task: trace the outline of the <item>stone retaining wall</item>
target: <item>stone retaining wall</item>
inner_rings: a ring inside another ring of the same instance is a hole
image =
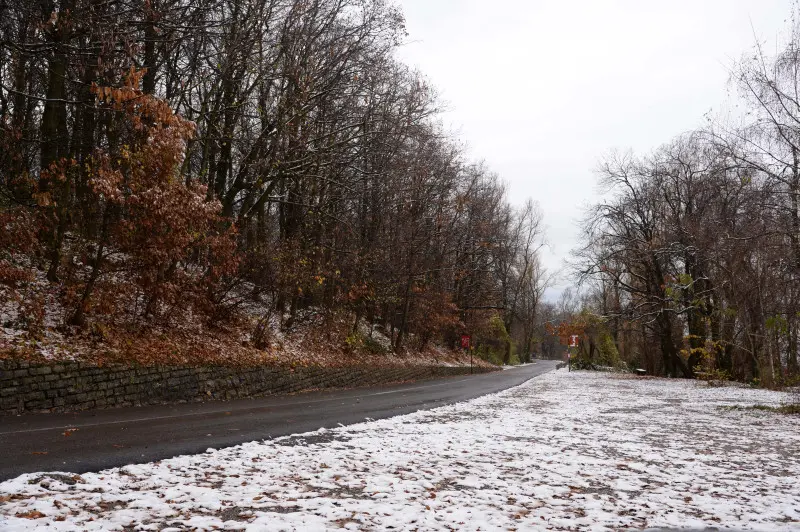
[[[36,365],[19,361],[0,360],[0,416],[42,411],[74,411],[99,408],[178,402],[233,399],[307,390],[354,387],[468,374],[471,368],[438,366],[422,367],[369,368],[359,367],[329,368],[321,367],[292,369],[273,367],[243,368],[219,367],[136,367],[113,365],[100,367],[79,363],[57,363],[50,365]],[[495,368],[474,367],[476,373],[492,372]]]

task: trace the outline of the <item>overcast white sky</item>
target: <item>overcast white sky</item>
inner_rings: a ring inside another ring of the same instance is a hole
[[[544,212],[552,251],[545,251],[544,261],[549,270],[558,270],[576,242],[578,219],[596,192],[594,169],[600,156],[614,148],[646,152],[683,132],[703,124],[705,114],[719,108],[730,94],[728,66],[754,45],[755,38],[773,45],[778,36],[786,33],[792,0],[398,0],[405,12],[410,42],[399,52],[402,59],[426,73],[449,106],[444,120],[469,144],[473,158],[483,159],[509,183],[512,202],[522,203],[528,196],[538,200]],[[564,280],[549,296],[554,297],[571,282]]]

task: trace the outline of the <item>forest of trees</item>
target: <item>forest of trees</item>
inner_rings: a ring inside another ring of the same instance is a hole
[[[583,224],[583,244],[573,257],[576,269],[584,284],[584,312],[573,313],[572,325],[587,330],[584,352],[592,351],[606,361],[616,358],[646,368],[650,373],[686,377],[721,377],[779,385],[797,378],[800,334],[800,26],[796,26],[788,42],[775,56],[769,56],[758,46],[732,68],[731,82],[738,90],[738,105],[726,118],[710,118],[706,127],[679,136],[648,155],[614,154],[605,158],[599,168],[603,198],[592,207]]]
[[[62,312],[54,327],[71,336],[108,328],[167,331],[189,321],[223,329],[256,301],[262,313],[251,326],[254,346],[268,345],[271,327],[289,328],[310,309],[348,320],[354,333],[362,322],[382,326],[395,350],[437,343],[456,346],[461,333],[472,333],[481,355],[500,363],[537,353],[553,358],[563,356],[562,332],[581,332],[587,356],[607,365],[623,362],[663,375],[728,377],[777,385],[800,373],[800,36],[797,28],[780,53],[770,57],[758,48],[734,67],[732,74],[744,111],[679,136],[648,155],[611,154],[599,166],[603,194],[582,223],[583,242],[572,260],[582,284],[580,304],[568,290],[558,303],[541,300],[549,281],[538,256],[544,241],[542,215],[534,200],[512,205],[503,182],[441,125],[442,104],[428,79],[395,58],[405,36],[403,13],[386,0],[0,0],[0,316],[4,326],[40,336],[53,293]]]
[[[5,314],[32,333],[42,327],[43,301],[37,280],[46,279],[64,309],[59,329],[77,335],[95,326],[166,329],[199,316],[211,327],[223,326],[249,301],[264,301],[286,327],[308,308],[347,315],[356,327],[361,319],[385,326],[395,349],[437,341],[452,345],[464,331],[490,339],[513,338],[521,354],[534,350],[540,302],[547,279],[537,256],[543,241],[541,213],[533,201],[513,207],[499,177],[467,155],[465,148],[440,125],[441,102],[426,78],[397,60],[394,53],[405,37],[403,14],[387,0],[0,0],[0,273],[0,297],[17,311]],[[733,221],[730,249],[750,249],[751,235],[763,239],[763,274],[788,279],[798,271],[772,265],[790,250],[771,246],[783,236],[761,233],[781,224],[793,207],[782,200],[743,229]],[[786,315],[798,296],[782,290],[758,292],[779,306],[753,310],[752,321],[718,324],[721,334],[758,324],[768,333],[768,319]],[[759,194],[793,186],[782,169],[774,177],[771,163],[747,152],[750,180],[731,194],[757,188]],[[710,281],[698,281],[712,259],[697,255],[690,268],[695,280],[683,299],[705,298],[710,312],[729,318]],[[786,346],[771,336],[760,341],[756,357],[766,356]],[[764,284],[737,277],[737,286],[720,286],[724,297],[741,285],[751,291]],[[788,340],[796,343],[797,320],[791,315],[787,320]],[[638,292],[631,299],[640,312],[652,312],[652,304],[640,305]],[[252,336],[263,343],[266,315]],[[502,359],[512,358],[512,342],[504,343]]]

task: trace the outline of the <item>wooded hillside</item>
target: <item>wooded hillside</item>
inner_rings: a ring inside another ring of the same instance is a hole
[[[402,13],[389,1],[374,0],[4,0],[0,5],[0,296],[5,330],[24,331],[26,346],[52,327],[68,335],[94,334],[104,340],[116,331],[171,331],[190,324],[212,329],[240,323],[243,312],[254,318],[246,340],[257,349],[268,345],[275,330],[290,328],[309,308],[326,319],[349,319],[354,334],[362,320],[380,326],[397,351],[413,336],[415,348],[436,341],[453,346],[464,331],[485,339],[485,355],[510,361],[512,354],[511,336],[525,355],[533,349],[536,312],[546,281],[537,257],[544,231],[535,202],[512,208],[502,181],[484,165],[470,160],[460,142],[438,124],[440,102],[427,79],[398,61],[393,53],[405,37]]]

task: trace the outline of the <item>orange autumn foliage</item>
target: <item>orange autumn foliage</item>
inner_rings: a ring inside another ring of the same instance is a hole
[[[206,187],[192,180],[182,180],[179,169],[185,155],[186,145],[195,132],[195,124],[176,115],[165,101],[143,93],[137,88],[142,73],[131,70],[122,88],[96,87],[91,88],[100,102],[122,113],[126,122],[123,138],[115,150],[98,150],[87,165],[90,177],[89,184],[102,213],[98,239],[89,245],[88,261],[92,269],[75,292],[76,316],[82,317],[94,308],[111,315],[131,314],[135,317],[170,319],[178,310],[192,310],[211,315],[213,311],[215,282],[236,271],[235,232],[220,216],[221,206],[218,201],[208,200]]]

